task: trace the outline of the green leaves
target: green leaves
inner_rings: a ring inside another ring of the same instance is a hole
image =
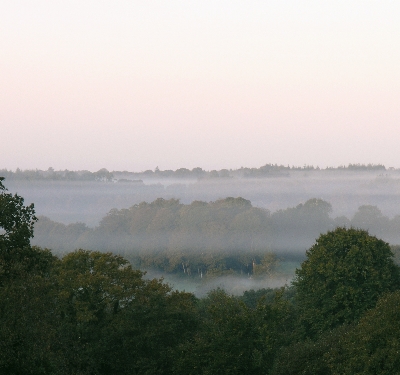
[[[294,282],[298,293],[297,297],[304,326],[308,330],[307,335],[311,336],[344,323],[350,323],[356,320],[368,309],[374,306],[380,295],[385,292],[393,290],[399,286],[399,269],[393,264],[392,253],[388,244],[370,235],[366,231],[353,229],[337,228],[336,230],[320,236],[314,245],[307,252],[307,259],[296,272],[296,278]]]
[[[57,314],[59,323],[57,332],[60,350],[63,354],[58,357],[58,366],[67,368],[72,373],[116,373],[121,374],[144,373],[168,373],[174,348],[187,337],[187,333],[195,329],[196,325],[194,296],[188,293],[172,291],[170,286],[157,279],[149,280],[144,279],[142,271],[134,270],[124,258],[114,254],[78,250],[65,256],[54,269],[54,282],[56,286],[56,293],[54,297],[57,302]]]
[[[283,296],[283,291],[273,292],[275,296],[272,301],[266,302],[262,297],[255,308],[249,307],[239,298],[229,295],[220,288],[209,293],[207,297],[199,301],[200,323],[194,339],[181,345],[181,353],[175,362],[175,374],[266,374],[272,366],[275,355],[283,345],[288,344],[292,336],[294,319],[292,306]]]
[[[36,220],[34,208],[34,205],[24,206],[24,199],[16,194],[14,195],[5,192],[6,190],[2,182],[4,178],[0,176],[0,252],[9,252],[15,248],[22,248],[30,245],[30,240],[33,236],[33,226]]]
[[[379,300],[375,308],[370,310],[363,316],[347,343],[347,349],[349,353],[347,363],[347,369],[349,373],[357,374],[398,374],[400,366],[400,358],[399,354],[400,350],[400,291],[386,294]]]

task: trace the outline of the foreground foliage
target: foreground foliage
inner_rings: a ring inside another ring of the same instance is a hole
[[[400,276],[398,267],[393,263],[393,254],[388,244],[362,230],[340,228],[320,236],[317,240],[316,244],[307,251],[307,258],[296,272],[295,284],[302,322],[306,331],[305,334],[312,336],[345,323],[349,324],[358,319],[369,309],[374,307],[381,294],[397,289],[400,284]]]

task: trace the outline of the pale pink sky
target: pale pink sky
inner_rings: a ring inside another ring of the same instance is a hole
[[[50,166],[56,169],[122,170],[167,169],[202,167],[206,169],[235,168],[242,166],[258,167],[267,163],[330,166],[352,163],[380,163],[400,168],[400,1],[347,1],[266,1],[204,0],[194,1],[26,0],[1,0],[0,5],[0,168],[46,169]]]

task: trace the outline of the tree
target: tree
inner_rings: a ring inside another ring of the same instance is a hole
[[[33,236],[33,226],[36,220],[33,204],[26,206],[22,197],[8,193],[2,182],[4,178],[0,176],[0,321],[0,373],[6,373],[11,375],[27,373],[34,374],[42,374],[49,373],[51,366],[48,348],[52,331],[51,327],[54,315],[54,301],[49,292],[54,284],[50,280],[49,275],[56,258],[47,250],[31,247],[30,240]]]
[[[366,310],[374,307],[379,297],[382,293],[395,290],[399,287],[399,268],[393,263],[393,254],[388,244],[373,236],[369,235],[367,231],[355,229],[338,228],[319,237],[314,245],[306,252],[307,258],[296,272],[294,284],[297,289],[297,298],[301,314],[301,318],[306,335],[312,336],[331,328],[358,320]]]
[[[2,182],[4,178],[0,176],[0,252],[9,251],[16,248],[22,248],[30,245],[30,240],[33,236],[33,227],[36,220],[34,208],[34,205],[24,206],[24,199],[17,194],[13,195],[7,192]]]
[[[349,372],[343,371],[344,365],[348,359],[348,350],[346,350],[347,338],[352,335],[353,326],[349,325],[343,325],[331,330],[329,330],[320,335],[317,340],[308,338],[302,341],[292,340],[288,346],[281,348],[275,357],[273,368],[269,375],[326,375],[349,374],[354,374],[354,372]]]
[[[355,227],[364,229],[376,235],[383,235],[385,230],[389,225],[389,218],[384,216],[377,206],[367,205],[362,205],[354,215],[351,221],[352,226]]]
[[[399,308],[400,302],[400,292],[396,291],[385,295],[379,299],[375,308],[367,311],[346,341],[347,345],[347,353],[346,360],[341,364],[346,370],[339,373],[364,374],[399,374],[400,364],[400,312]]]
[[[313,239],[317,238],[322,233],[324,233],[334,227],[334,221],[329,217],[332,210],[331,204],[321,199],[314,198],[307,200],[304,204],[300,204],[295,207],[279,210],[271,216],[272,222],[272,232],[274,236],[274,248],[288,249],[301,247],[308,248],[312,243]]]
[[[286,299],[284,289],[271,291],[274,295],[270,297],[268,302],[263,296],[258,301],[255,307],[249,307],[239,298],[229,295],[220,288],[210,292],[207,297],[201,300],[199,304],[200,326],[192,340],[181,345],[181,352],[175,364],[175,374],[227,374],[231,375],[240,374],[267,374],[271,369],[275,355],[282,346],[287,346],[292,337],[294,317],[291,303]]]
[[[266,253],[261,259],[259,264],[253,263],[253,275],[257,277],[266,277],[268,278],[273,276],[279,264],[279,260],[275,253]]]
[[[258,334],[258,326],[255,322],[255,312],[249,308],[235,297],[227,295],[223,290],[218,289],[209,293],[208,297],[203,300],[200,312],[202,318],[200,328],[191,342],[184,343],[181,347],[181,354],[175,364],[175,374],[230,374],[230,375],[247,373],[256,374],[265,374],[262,358],[264,337]]]
[[[78,250],[65,256],[59,263],[55,271],[55,279],[58,286],[57,311],[59,322],[57,335],[59,344],[54,350],[60,353],[56,360],[58,368],[65,368],[65,374],[144,374],[148,373],[155,374],[169,373],[174,350],[196,326],[195,321],[195,297],[189,293],[173,291],[170,286],[157,279],[145,280],[141,271],[133,269],[126,259],[117,255],[92,251]]]
[[[0,176],[0,287],[5,283],[15,277],[23,275],[25,271],[35,266],[35,260],[38,254],[30,245],[30,240],[33,236],[33,226],[37,219],[35,216],[34,205],[25,206],[23,198],[17,194],[13,195],[7,192],[2,182],[4,178]]]
[[[49,251],[33,247],[29,249],[29,263],[30,267],[26,267],[27,261],[20,262],[13,265],[18,271],[13,273],[11,277],[6,277],[0,287],[0,373],[12,375],[28,374],[35,375],[53,374],[52,356],[56,356],[48,349],[52,346],[56,324],[56,301],[53,297],[55,285],[51,276],[51,269],[58,260]]]
[[[94,177],[95,175],[95,180],[100,181],[112,181],[114,175],[105,168],[103,168],[98,171],[93,173]]]

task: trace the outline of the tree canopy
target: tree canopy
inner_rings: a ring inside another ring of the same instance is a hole
[[[306,252],[307,258],[296,272],[296,277],[294,283],[297,289],[297,298],[306,332],[311,336],[330,328],[357,320],[366,310],[375,306],[376,302],[381,294],[399,288],[399,271],[393,260],[393,256],[389,244],[373,236],[369,235],[367,231],[351,228],[338,228],[319,237],[314,245]]]
[[[36,219],[33,203],[26,207],[24,204],[24,199],[17,194],[13,195],[7,192],[2,182],[4,178],[0,176],[0,251],[11,250],[17,248],[22,248],[30,245],[30,240],[33,236],[33,229]]]
[[[8,193],[2,182],[4,178],[0,176],[0,286],[9,279],[17,275],[21,275],[29,269],[36,268],[42,263],[44,253],[36,251],[30,246],[30,240],[33,236],[34,223],[38,220],[35,216],[34,205],[32,204],[25,206],[23,198],[17,194],[13,195]]]

